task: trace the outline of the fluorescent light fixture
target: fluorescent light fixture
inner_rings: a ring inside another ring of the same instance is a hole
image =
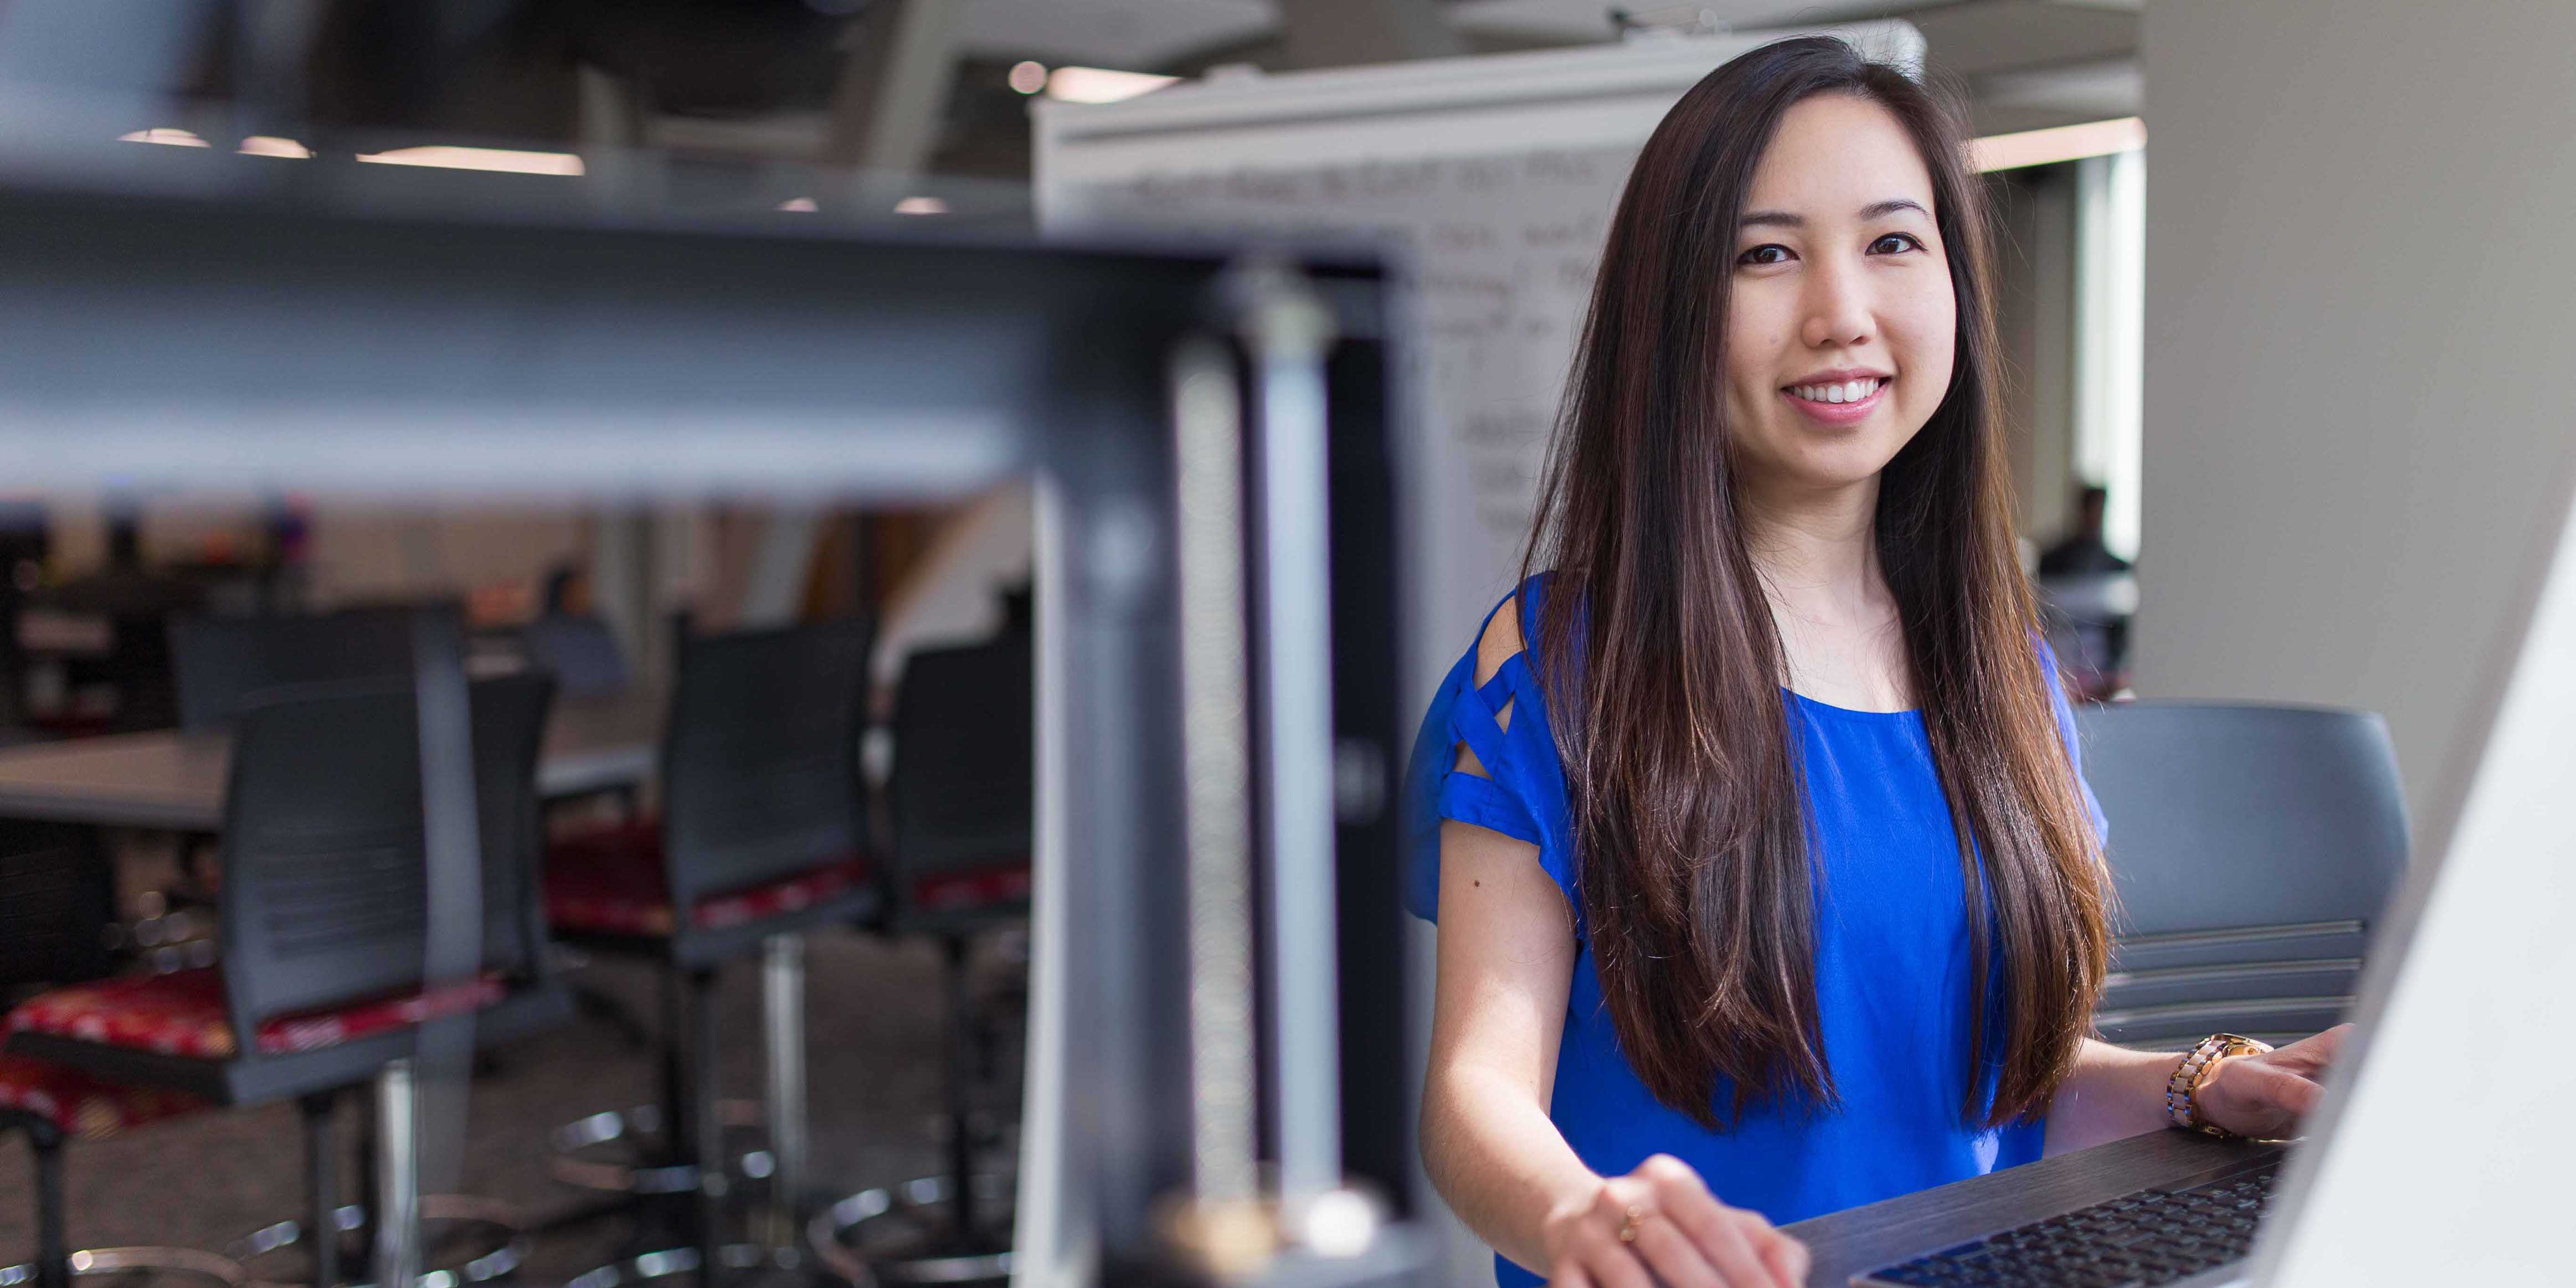
[[[804,213],[816,213],[819,209],[818,204],[812,197],[796,197],[783,202],[776,208],[781,212]]]
[[[133,131],[117,137],[119,141],[199,148],[210,146],[206,141],[190,130],[166,127],[157,127]]]
[[[902,215],[927,216],[947,213],[949,208],[946,202],[936,196],[907,196],[894,205],[894,213]]]
[[[1023,61],[1011,66],[1007,76],[1007,82],[1010,88],[1025,95],[1034,95],[1045,89],[1049,78],[1049,70],[1044,64],[1034,61]]]
[[[1080,103],[1108,103],[1135,97],[1174,83],[1178,77],[1078,66],[1057,67],[1046,76],[1045,91],[1050,99]]]
[[[580,156],[572,154],[440,145],[405,148],[370,154],[360,154],[354,159],[364,163],[576,177],[586,173]]]
[[[2142,119],[2135,116],[1972,139],[1968,150],[1972,169],[1982,173],[2056,163],[2143,149],[2148,136]]]
[[[308,159],[313,155],[310,149],[296,140],[273,136],[251,136],[243,139],[238,149],[240,154],[297,159]]]

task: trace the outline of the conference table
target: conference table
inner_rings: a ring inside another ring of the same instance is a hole
[[[231,739],[227,733],[165,730],[22,745],[0,751],[0,817],[208,833],[221,831]],[[654,775],[665,703],[660,693],[638,692],[610,697],[557,699],[549,719],[537,774],[540,796],[550,799],[636,787]]]

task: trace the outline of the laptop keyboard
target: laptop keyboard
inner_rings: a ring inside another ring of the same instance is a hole
[[[1941,1288],[2153,1288],[2248,1256],[2280,1164],[2277,1156],[2252,1169],[2188,1189],[2144,1191],[1966,1243],[1858,1277],[1855,1282]]]

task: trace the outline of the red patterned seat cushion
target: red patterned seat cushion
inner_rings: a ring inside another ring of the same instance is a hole
[[[31,1057],[0,1054],[0,1109],[15,1110],[44,1118],[65,1134],[83,1139],[103,1139],[126,1129],[202,1110],[210,1103],[200,1097],[172,1090],[106,1080],[69,1065]]]
[[[548,849],[544,882],[546,916],[557,929],[641,936],[668,936],[675,929],[658,826],[645,821],[591,832],[556,842]],[[701,899],[690,912],[693,925],[702,930],[726,929],[802,909],[860,886],[869,879],[870,868],[864,859],[849,859],[754,887]]]
[[[210,967],[164,974],[119,977],[52,990],[19,1005],[7,1018],[7,1029],[205,1059],[228,1059],[237,1052],[219,967]],[[383,998],[331,1009],[271,1018],[259,1025],[255,1040],[260,1053],[279,1054],[318,1049],[417,1024],[435,1017],[479,1008],[499,1000],[508,990],[498,974],[488,974],[469,984],[430,992]]]
[[[970,911],[1027,902],[1032,894],[1032,869],[1025,860],[1010,864],[923,876],[914,883],[911,900],[916,908],[930,912]]]

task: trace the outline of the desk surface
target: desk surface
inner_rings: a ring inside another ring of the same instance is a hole
[[[0,751],[0,817],[197,831],[220,831],[229,755],[229,735],[158,731],[25,745]],[[551,798],[642,783],[653,774],[664,705],[659,695],[639,693],[603,699],[558,699],[550,718],[538,773],[540,793]]]
[[[2223,1140],[2166,1129],[1801,1222],[1784,1228],[1808,1245],[1813,1258],[1807,1288],[1846,1288],[1851,1276],[1984,1235],[2147,1188],[2187,1185],[2209,1178],[2249,1158],[2284,1148],[2278,1144]]]

